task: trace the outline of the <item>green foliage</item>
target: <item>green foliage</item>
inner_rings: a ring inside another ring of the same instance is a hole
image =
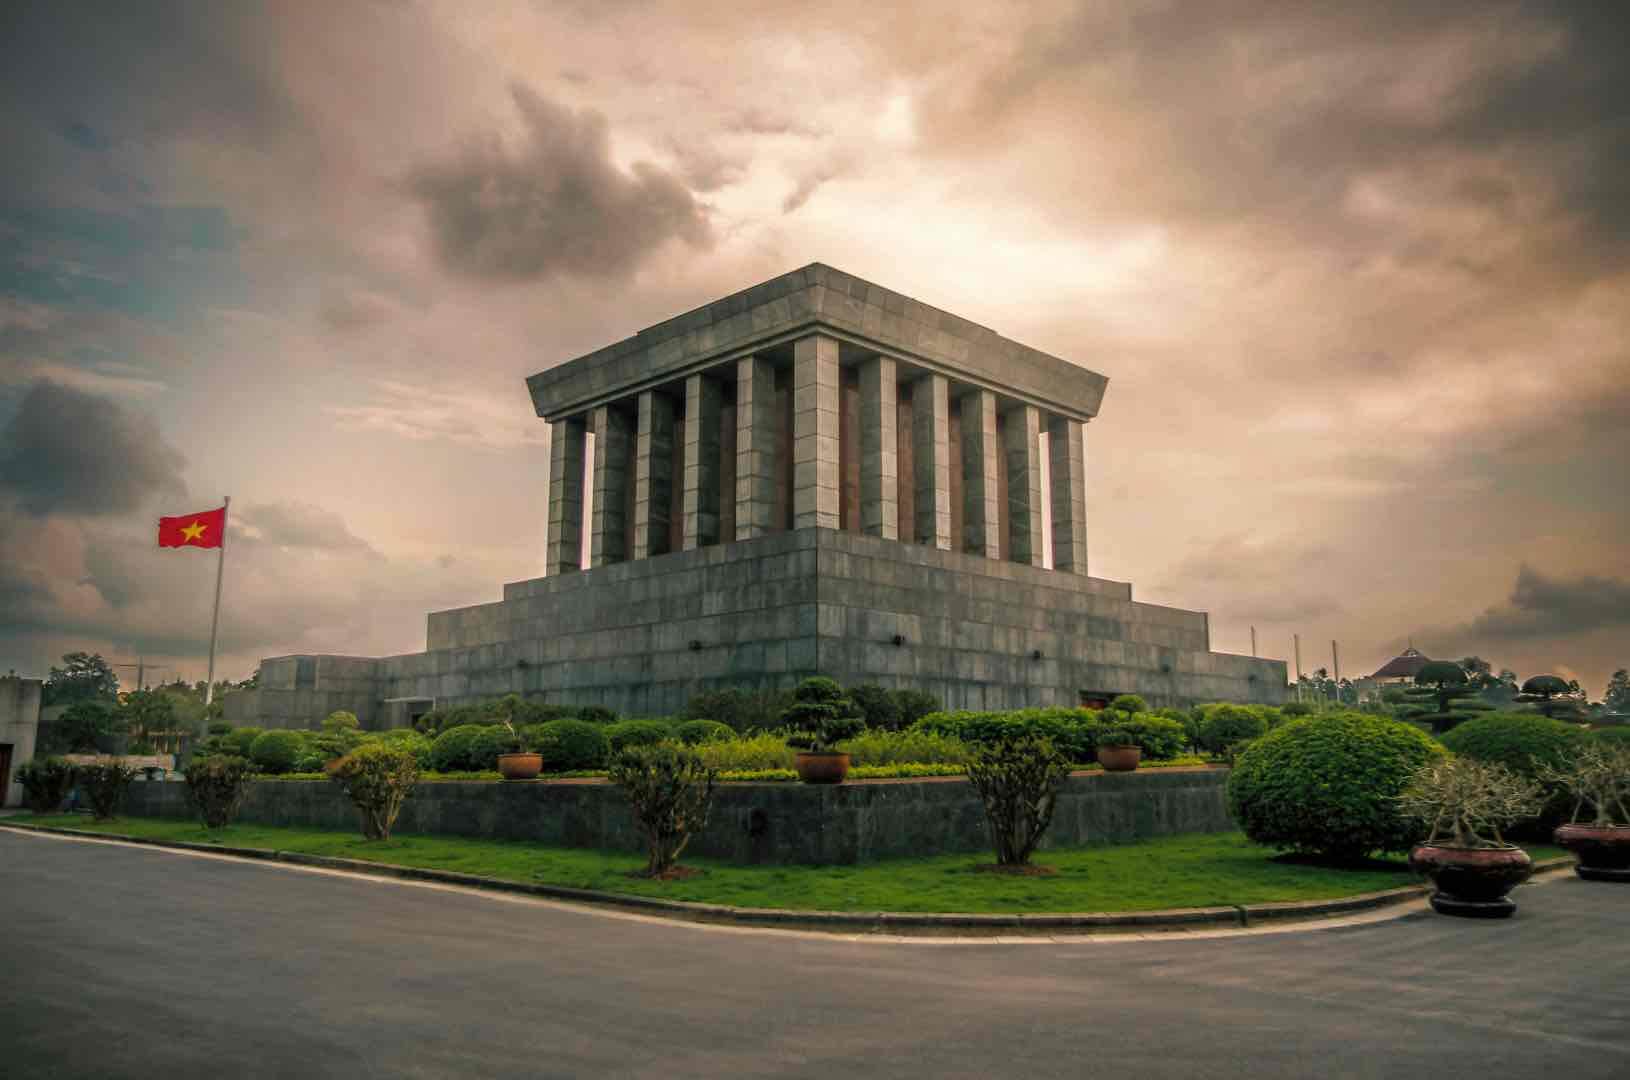
[[[330,775],[344,790],[358,810],[363,836],[370,840],[388,840],[403,803],[410,794],[418,778],[418,764],[412,751],[381,741],[364,744],[329,767]]]
[[[1114,748],[1133,747],[1139,745],[1128,730],[1118,727],[1107,727],[1099,730],[1095,738],[1095,746],[1099,748]]]
[[[875,683],[864,683],[848,688],[847,695],[857,709],[867,728],[889,730],[897,729],[900,725],[900,714],[898,703],[887,689]]]
[[[597,724],[577,719],[556,719],[527,729],[528,747],[542,755],[545,770],[554,772],[603,768],[612,750],[606,727]]]
[[[269,774],[278,774],[292,771],[297,761],[305,751],[305,740],[299,732],[286,730],[272,730],[261,733],[250,745],[248,759],[259,770]]]
[[[1584,810],[1589,810],[1589,824],[1597,827],[1630,826],[1630,741],[1611,741],[1588,738],[1574,753],[1565,767],[1558,768],[1542,765],[1537,769],[1539,778],[1544,783],[1561,787],[1573,800],[1571,821],[1585,822]]]
[[[75,771],[75,780],[91,805],[95,820],[108,820],[116,817],[128,788],[134,780],[137,769],[120,764],[115,758],[104,758],[90,764],[78,766]]]
[[[783,736],[774,733],[763,732],[740,737],[728,742],[701,743],[692,749],[709,766],[725,772],[748,772],[766,770],[791,770],[794,765],[794,753],[787,745]]]
[[[1038,738],[1005,739],[980,748],[967,765],[969,778],[983,802],[998,864],[1005,866],[1026,865],[1039,841],[1051,822],[1056,805],[1056,793],[1071,770],[1069,760],[1057,752],[1049,740]]]
[[[910,689],[900,689],[892,692],[899,712],[901,728],[908,728],[921,718],[942,708],[942,702],[932,694],[925,691]]]
[[[1269,727],[1267,720],[1259,713],[1240,705],[1221,703],[1205,708],[1198,733],[1198,746],[1207,752],[1225,757],[1228,761],[1233,762],[1239,749],[1253,740],[1267,734]]]
[[[1406,851],[1418,837],[1418,827],[1397,804],[1397,797],[1420,768],[1445,754],[1441,747],[1417,728],[1388,719],[1352,712],[1334,712],[1290,721],[1251,743],[1239,755],[1227,785],[1232,818],[1254,842],[1277,848],[1345,860],[1356,860],[1372,853]]]
[[[964,765],[972,755],[974,748],[957,739],[922,731],[900,731],[896,732],[868,730],[838,744],[837,749],[851,754],[852,776],[854,768],[877,767],[912,764],[927,765]]]
[[[831,752],[839,741],[853,737],[865,729],[865,724],[855,703],[849,699],[840,685],[830,678],[815,676],[802,681],[794,692],[794,701],[782,715],[782,723],[789,732],[786,738],[789,746],[812,752]]]
[[[132,749],[138,752],[150,750],[152,746],[151,737],[154,733],[173,730],[176,722],[176,706],[173,698],[159,690],[134,690],[126,694],[125,699],[119,710],[120,719],[133,740]]]
[[[603,730],[609,742],[612,755],[639,746],[651,746],[675,737],[674,729],[666,722],[654,719],[629,719],[605,726]]]
[[[1619,714],[1630,714],[1630,670],[1621,667],[1613,673],[1606,686],[1603,697],[1603,704],[1609,712]]]
[[[323,731],[332,733],[346,731],[356,731],[360,729],[360,723],[355,714],[346,710],[335,710],[326,717],[321,726]]]
[[[726,741],[734,739],[736,734],[734,730],[727,725],[717,721],[702,719],[684,721],[678,724],[673,729],[678,740],[685,745],[694,745],[707,742]]]
[[[710,719],[726,724],[739,734],[772,729],[792,701],[791,692],[783,690],[750,691],[737,688],[726,688],[720,690],[704,692],[693,696],[687,704],[683,714],[684,719]]]
[[[1405,691],[1400,718],[1411,722],[1428,724],[1435,733],[1441,734],[1493,708],[1480,699],[1478,686],[1473,684],[1460,664],[1446,661],[1434,661],[1424,665],[1415,675],[1415,686]]]
[[[1312,715],[1314,711],[1312,706],[1305,702],[1291,701],[1278,708],[1282,717],[1286,719],[1293,719]]]
[[[123,731],[121,720],[112,705],[99,700],[79,700],[70,705],[51,726],[51,744],[68,752],[94,752],[112,747],[103,747],[104,741]]]
[[[618,722],[618,714],[608,707],[599,705],[588,705],[577,709],[577,718],[585,722],[606,726],[612,725]]]
[[[224,736],[220,737],[219,747],[222,753],[248,758],[251,747],[256,738],[263,733],[263,729],[253,726],[232,729]]]
[[[497,741],[491,733],[493,727],[486,725],[466,724],[447,729],[437,736],[431,745],[429,757],[431,767],[437,771],[492,769],[496,767]],[[500,726],[496,731],[508,735]]]
[[[1110,703],[1108,707],[1111,711],[1130,714],[1141,713],[1149,710],[1145,699],[1138,695],[1132,694],[1123,694],[1115,697]]]
[[[1588,740],[1609,744],[1630,746],[1630,724],[1592,729],[1587,734]]]
[[[111,668],[100,654],[73,652],[62,656],[63,666],[52,666],[42,686],[42,705],[47,706],[87,701],[100,701],[112,707],[117,701],[118,680]]]
[[[220,736],[228,734],[232,730],[231,725],[223,721],[215,721],[208,724],[206,730],[206,734],[210,736]]]
[[[646,876],[659,877],[671,872],[692,834],[705,827],[716,780],[716,771],[706,765],[696,753],[666,745],[632,747],[619,752],[612,761],[608,775],[628,796],[636,820],[646,833],[648,857]]]
[[[1586,736],[1580,728],[1537,713],[1487,713],[1460,725],[1442,736],[1442,744],[1453,753],[1480,761],[1502,765],[1523,777],[1537,778],[1542,767],[1563,768]],[[1546,785],[1546,800],[1530,832],[1544,832],[1565,821],[1571,803],[1561,786],[1553,782]]]
[[[1532,677],[1523,683],[1517,701],[1532,704],[1540,713],[1548,718],[1577,721],[1581,719],[1584,696],[1575,682],[1570,682],[1554,675],[1546,674]]]
[[[248,791],[248,784],[255,772],[255,766],[239,756],[213,756],[191,760],[183,771],[187,784],[188,799],[207,828],[216,829],[229,825],[236,816]]]
[[[73,765],[61,757],[49,756],[35,759],[20,766],[15,774],[24,791],[26,805],[34,814],[54,813],[64,801],[74,781],[75,769]]]
[[[1095,762],[1098,734],[1109,727],[1126,731],[1150,761],[1168,760],[1181,754],[1187,738],[1183,722],[1159,713],[1059,708],[1046,708],[993,712],[958,712],[929,714],[915,723],[912,730],[947,736],[980,746],[1017,738],[1046,738],[1073,763],[1084,764]]]

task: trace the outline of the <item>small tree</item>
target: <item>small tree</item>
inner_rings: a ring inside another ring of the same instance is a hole
[[[648,859],[645,875],[659,879],[672,873],[678,858],[694,833],[705,827],[718,771],[705,765],[700,755],[665,744],[650,746],[635,746],[616,754],[607,773],[610,779],[621,787],[628,798],[637,821],[646,834]]]
[[[1492,706],[1476,698],[1477,691],[1460,664],[1446,661],[1434,661],[1424,665],[1415,675],[1415,686],[1406,691],[1406,708],[1402,715],[1403,719],[1428,723],[1437,735],[1450,730],[1458,724],[1482,712],[1491,711]]]
[[[74,766],[61,757],[43,757],[24,764],[18,769],[16,775],[24,790],[26,804],[31,811],[37,814],[52,813],[60,807],[72,786],[75,772]]]
[[[120,732],[120,721],[111,704],[98,700],[80,700],[69,706],[51,726],[51,743],[69,752],[99,752],[103,741]]]
[[[359,812],[362,832],[366,839],[387,841],[403,803],[410,794],[418,778],[417,759],[411,750],[382,741],[363,744],[328,767],[331,778],[341,785]]]
[[[213,756],[205,758],[194,758],[183,771],[187,786],[188,798],[207,828],[218,829],[230,824],[237,814],[249,790],[249,783],[255,771],[254,766],[243,758],[234,756]]]
[[[1572,683],[1555,675],[1546,674],[1532,677],[1523,683],[1516,700],[1534,705],[1539,712],[1549,718],[1575,722],[1580,719],[1581,694],[1576,683]]]
[[[1026,865],[1053,817],[1057,792],[1070,771],[1070,762],[1056,751],[1051,741],[1044,738],[1003,739],[979,749],[968,764],[968,777],[982,799],[999,866],[1012,867]]]
[[[786,739],[788,746],[814,753],[834,753],[836,744],[863,732],[865,724],[858,709],[834,680],[822,677],[811,677],[800,683],[795,692],[793,704],[782,714],[782,723],[790,732]]]
[[[103,821],[115,818],[121,806],[128,787],[134,780],[137,770],[122,764],[115,758],[104,758],[90,764],[79,766],[76,770],[76,780],[90,802],[95,820]]]
[[[875,683],[864,683],[848,688],[848,695],[862,716],[866,727],[875,730],[896,730],[901,726],[899,704],[890,691]]]
[[[62,655],[63,667],[51,667],[42,687],[42,704],[46,706],[92,700],[104,702],[111,706],[117,702],[118,680],[111,668],[100,654],[74,653]]]
[[[1630,825],[1630,745],[1593,740],[1584,744],[1563,768],[1544,762],[1535,761],[1537,775],[1541,781],[1563,787],[1575,800],[1570,820],[1576,823],[1585,823],[1581,813],[1588,807],[1590,813],[1590,824],[1596,827]]]
[[[1545,801],[1540,786],[1502,766],[1463,757],[1453,757],[1428,764],[1418,771],[1397,799],[1404,814],[1430,826],[1426,843],[1448,842],[1446,846],[1465,848],[1507,847],[1500,828],[1537,814]]]
[[[1630,670],[1621,667],[1613,673],[1608,682],[1603,695],[1603,703],[1609,712],[1620,714],[1630,714]]]

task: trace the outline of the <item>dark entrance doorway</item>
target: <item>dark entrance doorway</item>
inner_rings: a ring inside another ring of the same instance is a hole
[[[0,809],[6,805],[9,789],[11,774],[13,750],[13,744],[0,744]]]

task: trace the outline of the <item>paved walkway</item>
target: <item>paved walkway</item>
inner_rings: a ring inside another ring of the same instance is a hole
[[[1534,1077],[1565,1071],[1568,1080],[1630,1076],[1630,888],[1561,879],[1519,890],[1520,913],[1504,925],[1421,915],[1386,922],[1255,936],[1011,945],[856,941],[738,931],[610,916],[532,900],[61,838],[0,831],[0,1076],[461,1076],[1183,1077]]]

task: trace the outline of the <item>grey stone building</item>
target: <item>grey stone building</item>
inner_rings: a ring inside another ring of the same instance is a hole
[[[1284,662],[1210,652],[1207,614],[1135,602],[1130,585],[1089,576],[1085,428],[1101,407],[1106,377],[1002,337],[991,330],[818,263],[690,311],[527,379],[536,413],[552,426],[545,576],[505,585],[501,601],[429,614],[426,652],[383,658],[300,656],[263,660],[259,689],[227,698],[229,719],[269,726],[306,726],[335,708],[351,708],[369,727],[399,726],[430,707],[517,692],[551,702],[607,705],[626,715],[671,714],[699,690],[790,685],[810,674],[928,690],[953,709],[1072,705],[1134,691],[1158,705],[1211,700],[1282,702],[1287,682]]]

